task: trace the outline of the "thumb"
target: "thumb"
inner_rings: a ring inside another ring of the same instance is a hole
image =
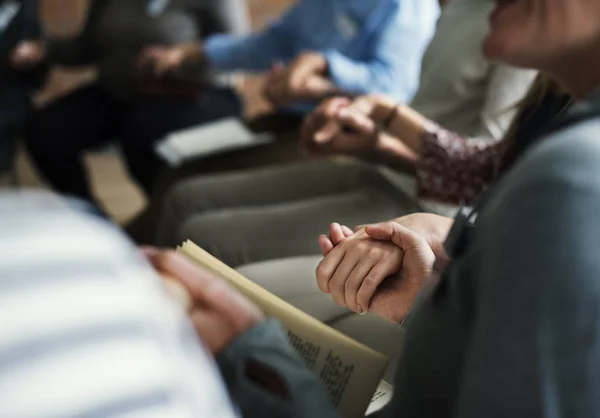
[[[371,238],[380,241],[390,241],[404,251],[403,269],[405,269],[408,277],[420,280],[422,278],[427,277],[431,274],[435,260],[435,256],[431,248],[423,236],[393,221],[366,227],[365,231]]]
[[[372,239],[380,241],[390,241],[399,247],[406,250],[406,247],[411,245],[418,238],[418,234],[396,222],[387,222],[374,225],[366,226],[365,231]]]

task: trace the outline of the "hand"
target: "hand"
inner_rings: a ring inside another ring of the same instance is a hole
[[[201,49],[198,44],[181,44],[169,47],[167,46],[154,46],[146,48],[140,55],[138,62],[138,68],[143,72],[157,78],[162,78],[179,70],[186,62],[196,60],[200,61],[202,57]]]
[[[301,55],[285,69],[280,63],[277,68],[272,68],[271,72],[266,76],[263,92],[266,98],[274,104],[278,106],[288,105],[303,100],[316,100],[325,96],[335,88],[326,75],[327,69],[327,62],[324,56],[319,53],[313,52],[309,52]]]
[[[428,262],[432,267],[434,255],[424,239],[410,230],[402,231],[410,244],[402,247],[393,242],[382,242],[374,240],[365,232],[369,227],[346,238],[327,254],[317,268],[317,280],[320,290],[331,295],[336,303],[358,313],[372,312],[394,322],[401,322],[406,315],[423,281],[431,274],[431,269],[423,268]],[[387,279],[386,285],[382,283]]]
[[[443,270],[449,261],[449,257],[446,253],[444,245],[450,230],[454,222],[454,219],[430,213],[415,213],[394,219],[392,221],[400,224],[400,225],[413,231],[425,238],[435,255],[436,259],[434,267],[438,270]],[[345,226],[333,223],[330,228],[330,235],[321,235],[318,239],[324,257],[340,242],[358,232],[367,233],[366,228],[374,226],[378,224],[361,225],[356,227],[352,230]]]
[[[329,237],[324,235],[319,236],[319,244],[325,257],[317,269],[317,278],[320,289],[325,292],[330,293],[337,303],[359,313],[365,312],[365,306],[369,311],[395,322],[401,322],[406,315],[423,282],[430,276],[434,268],[443,268],[448,259],[443,249],[443,244],[453,221],[448,218],[430,214],[413,214],[382,224],[368,225],[355,228],[355,232],[344,226],[332,223]],[[395,249],[380,244],[384,243],[395,245]]]
[[[184,257],[172,251],[163,251],[152,248],[144,248],[144,253],[157,271],[164,275],[180,281],[188,291],[194,305],[189,314],[198,334],[214,355],[218,354],[229,344],[242,334],[262,321],[264,317],[259,308],[223,281],[207,271],[200,268]]]
[[[42,41],[30,40],[26,40],[20,42],[13,50],[10,57],[10,63],[13,68],[17,70],[29,70],[35,67],[41,63],[45,57],[46,53],[45,46]]]
[[[381,148],[386,134],[379,132],[376,124],[370,116],[376,103],[375,96],[364,96],[352,101],[344,97],[333,98],[325,101],[314,111],[306,117],[301,130],[301,142],[305,149],[313,155],[325,155],[338,153],[347,154],[363,153],[367,151],[375,151]]]

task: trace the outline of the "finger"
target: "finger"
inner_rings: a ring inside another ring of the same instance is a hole
[[[335,247],[327,254],[317,267],[316,272],[317,283],[320,290],[324,293],[330,293],[329,287],[329,283],[339,264],[342,260],[345,252],[341,247]]]
[[[390,241],[405,250],[418,238],[420,237],[417,233],[393,221],[365,227],[365,230],[368,235],[375,240],[384,241]]]
[[[218,312],[202,309],[195,309],[190,315],[191,320],[198,335],[203,342],[214,356],[218,355],[236,335],[235,330],[231,329],[229,324]]]
[[[160,251],[158,248],[150,246],[140,246],[139,249],[145,257],[147,257],[149,260],[153,257],[157,255]]]
[[[345,236],[342,228],[340,224],[336,223],[332,223],[330,226],[330,232],[329,236],[331,240],[331,242],[335,245],[337,245],[344,240]]]
[[[368,310],[368,305],[364,306],[359,304],[357,301],[358,292],[365,278],[373,267],[373,264],[362,260],[353,269],[345,283],[345,299],[346,307],[355,312],[360,313],[366,313]]]
[[[343,108],[338,111],[337,118],[338,120],[344,127],[348,127],[356,131],[361,134],[366,135],[372,135],[376,133],[376,125],[374,121],[370,118],[365,115],[359,113],[348,108]]]
[[[344,225],[341,226],[342,230],[342,231],[345,237],[349,237],[354,234],[354,231],[348,227]]]
[[[374,225],[375,224],[361,224],[363,225],[359,225],[353,228],[353,232],[355,233],[360,231],[366,228],[366,227]]]
[[[340,133],[341,129],[340,125],[334,121],[328,121],[322,128],[315,133],[314,137],[314,141],[318,144],[324,144],[330,142]]]
[[[365,277],[356,295],[356,304],[368,311],[373,296],[382,282],[391,274],[390,269],[390,261],[386,259],[382,259],[377,263],[373,267]]]
[[[334,245],[331,241],[328,236],[327,236],[323,234],[318,237],[318,242],[323,256],[325,256],[335,247]]]
[[[345,299],[345,285],[347,280],[357,264],[359,263],[360,259],[356,257],[352,257],[347,251],[342,260],[336,269],[329,283],[330,292],[336,304],[340,306],[346,306]]]
[[[249,322],[260,320],[261,312],[257,307],[215,275],[202,269],[174,251],[164,251],[150,257],[153,264],[157,270],[181,281],[188,290],[195,304],[201,304],[224,315],[234,317],[232,321],[239,329],[247,329]]]

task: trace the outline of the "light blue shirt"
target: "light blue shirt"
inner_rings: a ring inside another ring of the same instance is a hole
[[[288,64],[304,51],[318,51],[326,55],[331,80],[342,90],[350,94],[384,93],[404,102],[410,102],[418,87],[422,56],[433,34],[440,11],[438,0],[299,0],[284,16],[266,28],[263,32],[244,37],[237,37],[229,35],[216,35],[207,39],[204,45],[206,55],[217,71],[267,71],[275,60]]]

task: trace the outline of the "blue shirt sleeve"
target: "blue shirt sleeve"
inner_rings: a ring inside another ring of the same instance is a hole
[[[302,12],[304,2],[300,2],[285,13],[283,17],[277,20],[262,32],[242,37],[237,37],[225,34],[214,35],[206,39],[204,43],[204,52],[213,68],[218,71],[267,71],[275,60],[288,61],[292,58],[294,47],[294,40],[297,23]]]
[[[422,57],[435,31],[436,22],[440,12],[438,2],[430,0],[406,0],[392,3],[393,10],[386,14],[393,21],[383,22],[377,26],[382,29],[371,42],[372,50],[367,60],[361,61],[353,60],[336,50],[331,49],[325,52],[328,61],[330,76],[332,80],[340,89],[350,93],[358,94],[373,93],[382,93],[390,95],[400,101],[409,102],[417,90],[419,81]]]

